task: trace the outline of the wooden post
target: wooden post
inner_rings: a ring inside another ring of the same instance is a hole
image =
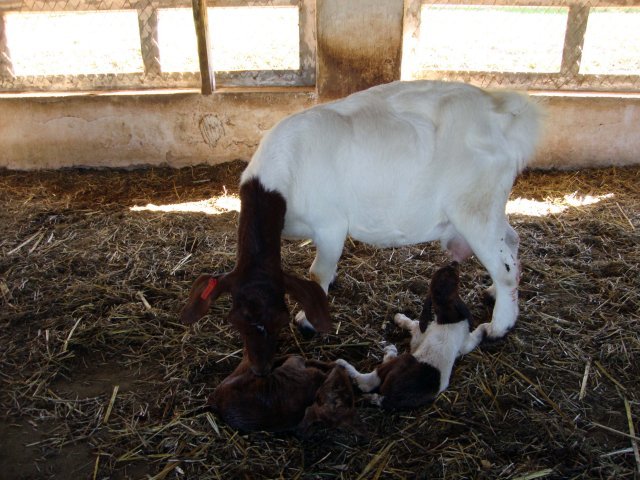
[[[13,65],[10,56],[6,35],[5,18],[4,14],[0,11],[0,78],[13,79]]]
[[[401,71],[400,75],[402,80],[415,80],[414,76],[418,69],[416,64],[418,63],[416,52],[419,42],[421,27],[421,14],[422,0],[404,0],[403,28]]]
[[[158,11],[150,0],[145,0],[138,3],[137,8],[139,28],[141,47],[141,51],[144,64],[145,74],[150,77],[161,75],[160,54],[158,44]]]
[[[562,60],[561,71],[564,82],[573,81],[578,74],[581,61],[584,41],[590,8],[587,6],[575,5],[571,5],[569,9]]]
[[[400,68],[402,49],[402,35],[404,4],[403,0],[323,0],[317,2],[317,87],[320,100],[325,101],[343,97],[357,91],[363,90],[372,86],[400,79]]]
[[[202,84],[200,92],[204,95],[210,95],[215,89],[215,78],[213,68],[209,61],[209,44],[208,25],[207,4],[206,0],[192,0],[194,22],[197,36],[199,61]]]

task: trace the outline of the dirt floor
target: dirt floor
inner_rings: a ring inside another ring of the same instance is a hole
[[[0,478],[199,478],[358,478],[501,479],[640,478],[640,321],[640,168],[554,173],[529,172],[519,178],[513,192],[514,205],[538,207],[543,215],[511,213],[511,223],[521,236],[521,314],[515,330],[502,342],[486,345],[459,360],[449,388],[433,405],[416,411],[386,413],[358,398],[358,411],[369,432],[362,436],[348,430],[317,429],[304,439],[290,434],[238,433],[201,408],[209,392],[238,364],[241,346],[238,337],[223,320],[231,302],[223,297],[192,330],[176,322],[192,281],[202,272],[225,272],[234,268],[236,213],[213,199],[235,193],[242,162],[221,165],[178,170],[15,172],[0,172]],[[292,328],[283,335],[280,351],[329,360],[343,357],[365,370],[381,360],[383,339],[407,349],[408,337],[390,322],[396,311],[418,316],[431,273],[447,259],[436,244],[379,250],[348,240],[330,298],[335,332],[306,341]],[[482,267],[473,259],[462,264],[462,295],[479,321],[486,317],[479,298],[489,281]],[[285,240],[283,247],[284,267],[304,277],[313,257],[313,245]],[[181,204],[200,201],[211,213],[138,209],[133,206]]]

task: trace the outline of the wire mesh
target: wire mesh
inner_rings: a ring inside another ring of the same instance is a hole
[[[639,91],[640,87],[640,9],[633,0],[405,0],[403,78],[461,80],[487,87],[509,87],[556,90]],[[201,86],[190,0],[8,0],[0,4],[0,92],[39,91],[192,88]],[[216,83],[223,86],[310,85],[315,84],[315,0],[278,0],[242,2],[235,0],[217,0],[216,6],[262,5],[275,6],[295,6],[299,7],[299,65],[295,67],[249,67],[245,70],[216,71]]]
[[[405,11],[405,37],[403,71],[403,78],[458,80],[465,81],[485,87],[511,87],[550,90],[625,91],[637,92],[640,88],[640,7],[634,6],[632,1],[564,0],[445,0],[411,0]]]
[[[118,89],[192,88],[200,86],[199,62],[191,0],[23,0],[0,3],[0,91],[114,90]],[[244,70],[240,66],[230,73],[224,66],[215,73],[218,85],[307,85],[315,83],[315,52],[309,40],[310,17],[315,15],[315,2],[307,0],[277,0],[246,2],[235,0],[217,0],[215,7],[242,7],[251,6],[288,7],[288,18],[293,20],[294,29],[289,42],[295,44],[295,65],[286,64],[283,68],[250,65]],[[215,27],[217,32],[226,29],[221,20]],[[223,38],[219,41],[237,45],[233,40]]]
[[[0,22],[4,33],[0,49],[2,60],[0,67],[0,89],[7,91],[97,90],[199,87],[199,76],[197,72],[162,72],[158,44],[158,10],[160,4],[151,0],[73,0],[59,1],[25,0],[14,3],[13,8],[5,8]],[[175,1],[172,6],[190,8],[190,2]]]

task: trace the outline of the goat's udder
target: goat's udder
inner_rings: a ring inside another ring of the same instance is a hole
[[[467,242],[462,236],[456,236],[449,240],[446,245],[447,253],[451,256],[452,260],[457,262],[461,262],[472,256],[473,252],[471,248]]]

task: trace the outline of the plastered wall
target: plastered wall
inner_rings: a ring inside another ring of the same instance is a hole
[[[249,160],[264,133],[283,117],[318,103],[332,100],[371,86],[400,78],[403,0],[317,0],[317,88],[299,88],[222,90],[203,97],[199,92],[89,95],[77,96],[32,96],[0,95],[0,166],[15,169],[53,168],[75,166],[106,167],[132,167],[146,165],[182,166],[203,163],[218,163],[238,159]],[[547,110],[546,134],[533,165],[544,168],[577,168],[640,163],[640,96],[581,95],[535,95]]]
[[[200,93],[81,96],[43,98],[38,97],[22,98],[0,98],[0,166],[16,169],[53,168],[71,166],[112,167],[125,167],[147,165],[165,165],[177,167],[202,163],[217,163],[238,159],[250,159],[264,132],[280,119],[313,104],[315,96],[312,92],[294,92],[282,90],[267,92],[228,92],[203,97]]]
[[[535,96],[544,106],[546,113],[544,136],[533,166],[541,168],[552,168],[567,169],[589,167],[619,166],[640,164],[640,96],[621,96],[586,95],[569,95]]]

